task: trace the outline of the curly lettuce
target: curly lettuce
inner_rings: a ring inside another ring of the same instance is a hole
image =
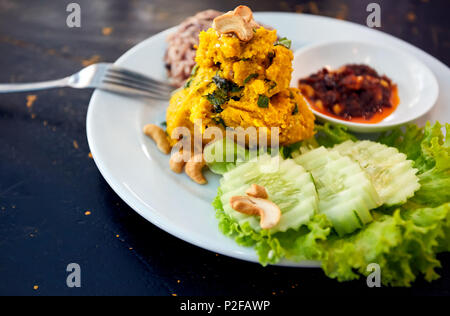
[[[213,205],[217,211],[220,229],[224,234],[234,238],[239,245],[254,246],[262,265],[273,264],[284,258],[297,261],[306,260],[317,260],[321,262],[322,268],[327,275],[340,281],[354,280],[370,273],[367,269],[368,264],[375,263],[380,266],[382,284],[393,286],[410,286],[420,274],[429,282],[440,277],[436,271],[441,265],[436,257],[437,253],[450,251],[450,141],[443,133],[440,123],[428,124],[422,129],[412,124],[403,129],[399,128],[381,135],[378,141],[384,144],[395,147],[407,155],[408,159],[414,161],[414,167],[419,170],[421,189],[402,206],[393,208],[380,208],[373,211],[374,221],[355,233],[341,237],[336,235],[326,217],[320,214],[315,215],[308,224],[296,230],[271,234],[266,231],[255,232],[248,226],[241,226],[224,213],[220,199],[221,193],[220,189]],[[329,147],[349,139],[355,140],[355,136],[349,133],[343,128],[326,124],[318,127],[316,138],[318,143]],[[446,135],[449,135],[450,125],[446,124]]]
[[[424,128],[420,128],[415,125],[408,125],[404,132],[400,128],[384,134],[378,139],[381,143],[398,148],[399,151],[407,155],[408,159],[414,161],[414,167],[419,170],[418,176],[420,180],[421,188],[409,202],[424,206],[437,206],[450,201],[450,140],[449,138],[450,124],[445,124],[446,134],[446,138],[442,132],[443,126],[437,121],[433,126],[428,122]]]
[[[315,137],[319,145],[327,147],[331,147],[337,144],[344,142],[348,140],[357,141],[357,137],[353,134],[349,133],[346,127],[338,125],[333,125],[329,123],[325,123],[324,125],[316,124],[315,127],[316,134]]]

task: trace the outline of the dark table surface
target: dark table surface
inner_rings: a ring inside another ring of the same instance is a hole
[[[442,278],[430,284],[420,279],[409,289],[367,289],[365,279],[341,284],[324,276],[320,269],[297,269],[277,267],[265,267],[229,258],[193,246],[166,233],[140,217],[117,196],[104,180],[90,157],[85,131],[85,121],[91,90],[60,89],[35,93],[38,99],[27,106],[27,93],[0,95],[0,295],[287,295],[304,293],[433,294],[450,294],[450,255],[440,255],[443,265]],[[86,0],[68,1],[0,0],[0,82],[36,81],[63,77],[76,71],[84,65],[98,61],[114,61],[131,47],[153,34],[177,24],[186,17],[206,8],[230,10],[243,1],[133,0]],[[449,20],[447,16],[450,6],[448,0],[379,0],[382,10],[382,30],[416,45],[448,65],[450,61]],[[246,1],[255,11],[293,11],[330,16],[364,24],[367,16],[366,7],[370,1],[362,0],[342,1],[260,1]],[[66,27],[66,5],[71,2],[79,2],[82,12],[82,28]],[[81,266],[82,288],[68,288],[66,284],[68,263],[77,263]]]

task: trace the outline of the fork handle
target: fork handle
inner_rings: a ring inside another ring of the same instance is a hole
[[[63,79],[47,81],[40,82],[34,83],[21,83],[15,84],[17,83],[7,84],[0,84],[0,93],[9,93],[18,92],[31,91],[63,87],[68,86],[69,78],[63,78]]]

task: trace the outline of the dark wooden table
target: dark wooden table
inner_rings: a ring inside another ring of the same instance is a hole
[[[435,294],[450,294],[450,255],[442,255],[442,278],[430,284],[419,279],[412,289],[367,289],[365,279],[342,284],[325,277],[320,269],[297,269],[261,266],[214,254],[175,238],[146,221],[129,208],[112,190],[103,179],[90,156],[85,134],[86,111],[92,91],[60,89],[35,93],[37,100],[27,100],[28,93],[0,95],[0,295],[266,295],[298,295],[302,293]],[[188,16],[207,8],[229,10],[241,3],[237,1],[139,0],[84,0],[70,1],[0,0],[0,82],[36,81],[57,78],[73,73],[83,66],[96,61],[114,61],[131,47],[153,34],[175,25]],[[448,0],[382,0],[382,30],[401,38],[425,50],[448,65],[450,60]],[[331,16],[364,24],[367,16],[366,7],[370,1],[362,0],[342,1],[260,1],[246,1],[254,10],[293,11]],[[82,28],[67,28],[66,23],[66,5],[71,2],[79,2],[82,12]],[[79,263],[82,274],[82,288],[68,288],[66,284],[68,263]]]

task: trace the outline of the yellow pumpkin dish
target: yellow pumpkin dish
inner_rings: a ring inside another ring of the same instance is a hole
[[[292,51],[277,39],[276,31],[257,26],[253,20],[250,25],[254,26],[251,39],[244,41],[233,33],[222,33],[213,28],[200,33],[195,66],[191,75],[184,87],[173,95],[166,113],[167,132],[170,137],[177,127],[187,127],[193,132],[194,122],[201,119],[203,133],[207,127],[231,128],[267,127],[269,136],[271,127],[279,127],[279,145],[289,145],[313,136],[314,116],[308,106],[306,100],[297,88],[289,88],[291,77],[293,56]],[[169,137],[172,146],[179,140]]]

